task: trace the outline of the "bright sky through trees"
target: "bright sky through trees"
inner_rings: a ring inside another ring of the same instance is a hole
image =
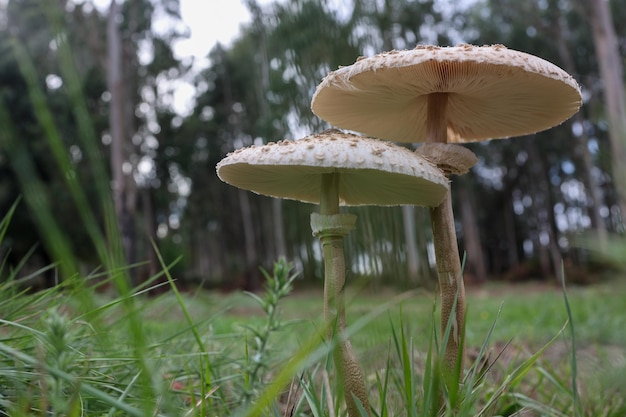
[[[239,32],[240,25],[250,21],[250,15],[243,0],[180,0],[182,24],[189,33],[189,38],[175,42],[174,51],[179,59],[193,59],[195,71],[199,71],[208,65],[206,57],[213,46],[219,42],[225,45],[229,45]],[[176,89],[174,107],[178,113],[185,115],[194,106],[193,99],[195,91],[192,85],[184,80],[179,80]],[[158,32],[171,30],[172,22],[164,13],[164,19],[156,21],[154,29]],[[96,7],[104,12],[108,11],[110,0],[91,0]],[[85,0],[75,0],[76,3],[81,3]],[[260,0],[261,5],[269,0]]]

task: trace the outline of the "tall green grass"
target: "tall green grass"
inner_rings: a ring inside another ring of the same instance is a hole
[[[176,287],[174,278],[168,275],[173,292],[157,297],[147,297],[142,287],[131,292],[141,321],[146,362],[140,365],[130,328],[125,325],[128,304],[113,293],[92,293],[94,310],[83,311],[82,294],[69,282],[35,294],[22,289],[29,283],[23,279],[6,280],[0,288],[2,323],[0,343],[0,415],[112,415],[225,416],[342,415],[340,393],[329,358],[333,343],[325,342],[321,306],[321,293],[291,294],[296,278],[286,261],[279,261],[271,272],[265,272],[266,284],[264,293],[219,298],[203,292],[183,294]],[[575,365],[573,332],[581,326],[569,327],[584,304],[605,297],[602,288],[557,300],[566,319],[543,347],[539,342],[543,336],[526,344],[524,340],[507,341],[496,337],[498,327],[515,327],[515,322],[503,322],[511,296],[492,309],[495,318],[484,331],[481,341],[468,343],[475,353],[467,370],[452,381],[441,378],[436,315],[431,296],[408,293],[387,297],[365,294],[353,297],[348,311],[360,312],[348,330],[353,341],[373,339],[368,347],[363,350],[374,416],[465,416],[520,415],[565,416],[577,415],[620,416],[624,413],[623,384],[610,386],[611,381],[620,379],[619,368],[602,383],[604,391],[592,389],[604,375],[597,373],[587,375]],[[543,357],[562,343],[570,344],[571,359],[565,362]],[[545,308],[543,294],[529,294],[527,301],[540,316]],[[141,374],[143,365],[150,367],[153,378],[147,384]],[[503,360],[508,350],[519,344],[523,347],[511,358]],[[584,343],[597,343],[597,339],[583,338]],[[581,387],[580,393],[572,388],[572,382]]]

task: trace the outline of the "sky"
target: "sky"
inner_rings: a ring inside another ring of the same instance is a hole
[[[242,0],[179,0],[183,22],[188,26],[191,32],[191,37],[179,46],[181,54],[199,56],[205,56],[211,48],[218,41],[227,44],[237,35],[240,24],[251,20],[247,9]],[[106,11],[112,0],[92,0],[99,10]],[[260,4],[268,3],[268,0],[260,0]],[[85,0],[73,0],[78,3]],[[0,0],[1,3],[6,0]]]
[[[190,32],[190,38],[178,41],[173,47],[174,51],[178,59],[194,58],[194,69],[198,71],[207,66],[208,62],[206,56],[215,44],[219,42],[228,46],[238,34],[240,25],[249,22],[251,18],[247,8],[244,4],[244,0],[179,0],[181,16],[183,23]],[[195,91],[191,84],[182,79],[177,83],[173,106],[175,111],[182,115],[188,114],[194,105],[193,98]],[[103,11],[107,11],[112,0],[92,0],[96,7]],[[165,30],[171,23],[165,20],[155,23],[157,31],[160,24]],[[269,2],[269,0],[258,0],[261,5]],[[80,2],[85,0],[74,0]]]
[[[181,13],[183,22],[188,26],[191,32],[191,37],[177,45],[177,52],[183,55],[190,55],[203,58],[217,42],[228,44],[238,33],[239,27],[242,23],[250,21],[250,16],[247,9],[242,0],[180,0]]]
[[[190,38],[179,41],[174,46],[174,51],[178,58],[183,59],[187,57],[193,57],[195,70],[199,71],[208,64],[206,56],[215,44],[219,42],[225,45],[229,45],[239,32],[240,25],[250,21],[250,15],[242,0],[180,0],[181,16],[183,22],[190,31]],[[194,87],[189,83],[181,80],[176,89],[173,106],[175,111],[182,115],[188,114],[193,109],[195,91]]]

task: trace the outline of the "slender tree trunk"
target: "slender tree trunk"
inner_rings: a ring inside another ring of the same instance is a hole
[[[274,230],[274,235],[276,251],[276,257],[278,258],[287,256],[287,247],[285,235],[283,212],[282,201],[281,199],[273,199],[272,203],[272,207]]]
[[[538,255],[539,263],[541,274],[541,279],[546,279],[552,275],[552,270],[550,262],[550,258],[548,248],[548,246],[543,244],[540,236],[542,232],[538,231],[536,238],[534,242],[536,244]]]
[[[124,119],[123,114],[123,102],[122,53],[121,40],[117,26],[117,17],[119,13],[119,6],[116,0],[112,0],[110,7],[108,19],[108,36],[107,40],[108,48],[108,70],[107,74],[108,88],[111,95],[109,117],[109,126],[111,137],[111,163],[113,186],[113,192],[116,211],[118,215],[123,211],[124,204],[123,203],[124,186],[122,166],[124,161],[123,154],[124,130],[123,123]]]
[[[540,203],[535,202],[538,213],[537,219],[539,223],[537,227],[537,243],[539,246],[539,254],[540,264],[544,277],[554,277],[558,275],[562,258],[557,243],[558,237],[556,233],[557,229],[554,213],[554,204],[549,175],[548,168],[549,163],[544,152],[538,149],[536,141],[531,141],[527,147],[529,158],[531,171],[535,180],[531,186],[534,190],[533,195],[540,200]],[[542,238],[542,236],[547,236],[547,242]]]
[[[130,232],[131,222],[127,208],[127,188],[123,166],[125,158],[124,149],[126,140],[125,136],[124,115],[125,104],[122,55],[123,57],[122,44],[118,26],[118,21],[120,12],[119,5],[116,0],[111,0],[107,24],[107,45],[108,61],[107,82],[109,91],[111,95],[109,114],[109,126],[111,138],[111,163],[113,196],[118,225],[122,241],[122,249],[127,261],[130,261],[130,255],[132,247],[132,236]]]
[[[624,216],[626,216],[626,162],[626,102],[623,77],[624,71],[608,0],[586,0],[587,12],[585,18],[591,24],[597,60],[604,87],[604,95],[611,146],[612,167],[622,220],[621,228],[624,229]]]
[[[127,166],[127,170],[124,174],[125,188],[125,211],[127,224],[123,230],[124,236],[127,242],[126,257],[130,264],[137,262],[137,227],[136,222],[137,204],[140,198],[140,192],[134,179],[136,167],[131,156],[135,153],[134,145],[131,139],[137,131],[135,112],[135,107],[137,103],[138,77],[139,65],[137,52],[133,40],[128,38],[126,42],[122,42],[123,74],[125,95],[124,100],[124,119],[125,139],[123,146],[123,152]],[[124,19],[128,28],[128,33],[135,34],[139,32],[138,21],[141,6],[140,2],[132,2]],[[130,273],[132,278],[136,280],[136,268],[131,268]],[[140,261],[145,261],[144,255],[149,258],[149,254],[142,253]]]
[[[473,276],[474,282],[484,282],[486,279],[486,272],[485,259],[478,226],[474,202],[466,188],[461,186],[457,188],[461,209],[461,216],[464,248],[466,253],[466,265],[464,274],[465,280],[469,276]],[[461,179],[461,183],[466,182]]]
[[[608,240],[608,235],[607,224],[601,214],[601,209],[603,205],[603,194],[598,179],[593,175],[594,168],[593,159],[589,149],[589,137],[584,125],[585,120],[582,114],[578,113],[573,118],[574,122],[582,127],[581,135],[579,138],[579,144],[581,160],[584,170],[583,180],[586,188],[588,189],[591,200],[590,214],[591,224],[596,231],[599,239],[602,245],[606,244]]]
[[[266,93],[270,90],[269,63],[267,51],[267,37],[261,9],[256,0],[246,0],[247,7],[251,12],[258,34],[258,52],[260,55],[260,82],[256,84],[259,109],[259,115],[264,125],[268,125],[271,114],[266,97]],[[273,226],[273,235],[275,251],[275,258],[286,256],[286,245],[282,204],[282,199],[274,199],[271,205]],[[270,131],[265,131],[260,132],[266,141],[269,140]]]
[[[189,232],[191,241],[190,250],[192,269],[192,278],[198,280],[200,285],[204,285],[208,284],[211,286],[221,283],[225,276],[226,266],[224,265],[225,255],[225,249],[221,229],[215,230],[209,230],[205,224],[192,220],[191,229]]]
[[[545,227],[546,227],[549,239],[549,244],[548,244],[552,266],[553,277],[554,277],[558,280],[560,276],[561,267],[563,260],[561,250],[559,246],[559,233],[554,212],[555,202],[555,196],[554,189],[551,185],[548,170],[548,162],[545,153],[538,153],[541,157],[541,165],[543,177],[545,180],[545,192],[546,196],[545,201],[547,222]]]
[[[508,263],[507,268],[510,269],[517,267],[519,265],[520,261],[517,242],[517,234],[516,229],[515,214],[513,206],[513,196],[510,192],[507,199],[507,204],[504,205],[504,228],[507,250],[507,259]]]
[[[418,254],[417,242],[415,230],[416,227],[415,222],[415,210],[414,206],[402,206],[402,211],[404,234],[407,262],[409,283],[422,284],[421,280],[419,277],[420,264]]]
[[[416,233],[416,256],[419,262],[418,272],[420,277],[419,282],[421,287],[434,289],[436,279],[434,274],[435,272],[431,265],[429,254],[430,235],[427,233]],[[416,223],[416,231],[425,231],[429,229],[430,225],[430,216],[428,211],[425,208],[415,209],[414,220]]]
[[[238,189],[238,195],[240,204],[240,208],[242,216],[244,236],[245,251],[246,269],[253,267],[258,260],[255,242],[254,221],[252,217],[252,211],[248,191]]]
[[[252,214],[252,208],[250,201],[249,192],[238,188],[238,194],[239,206],[242,216],[244,240],[244,258],[245,264],[242,271],[246,281],[243,286],[251,290],[256,285],[251,274],[253,274],[257,266],[260,259],[257,252],[256,243],[254,221]],[[234,102],[231,87],[232,85],[229,72],[225,70],[222,75],[224,79],[224,101],[227,107],[232,111]],[[233,139],[242,136],[243,126],[241,116],[234,112],[230,112],[232,129],[229,133],[232,135]]]

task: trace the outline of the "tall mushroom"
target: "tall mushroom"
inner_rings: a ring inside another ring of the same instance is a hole
[[[334,126],[364,133],[373,137],[401,142],[425,142],[430,143],[469,142],[529,134],[546,129],[563,122],[576,112],[581,104],[580,88],[574,79],[560,68],[540,58],[499,45],[478,47],[469,45],[459,45],[454,47],[419,46],[412,50],[392,51],[361,59],[349,66],[340,68],[327,75],[318,87],[313,97],[311,107],[314,113]],[[451,308],[458,293],[458,301],[455,320],[452,324],[453,334],[446,347],[444,360],[448,367],[457,368],[463,365],[456,360],[460,355],[464,314],[464,292],[452,210],[451,197],[447,196],[439,207],[431,210],[431,215],[441,298],[442,328],[446,328],[451,315]]]
[[[311,213],[311,225],[313,232],[321,241],[325,267],[324,300],[325,319],[329,325],[329,339],[337,338],[337,347],[333,354],[340,378],[345,384],[345,399],[350,417],[361,415],[353,396],[359,399],[366,411],[369,407],[363,375],[350,343],[345,335],[346,323],[343,296],[345,281],[345,265],[342,239],[355,227],[356,216],[339,212],[339,205],[408,205],[437,206],[448,192],[448,180],[437,168],[411,151],[388,142],[365,138],[332,130],[295,141],[285,141],[241,149],[230,154],[217,165],[218,177],[229,184],[264,195],[319,204],[319,213]]]

